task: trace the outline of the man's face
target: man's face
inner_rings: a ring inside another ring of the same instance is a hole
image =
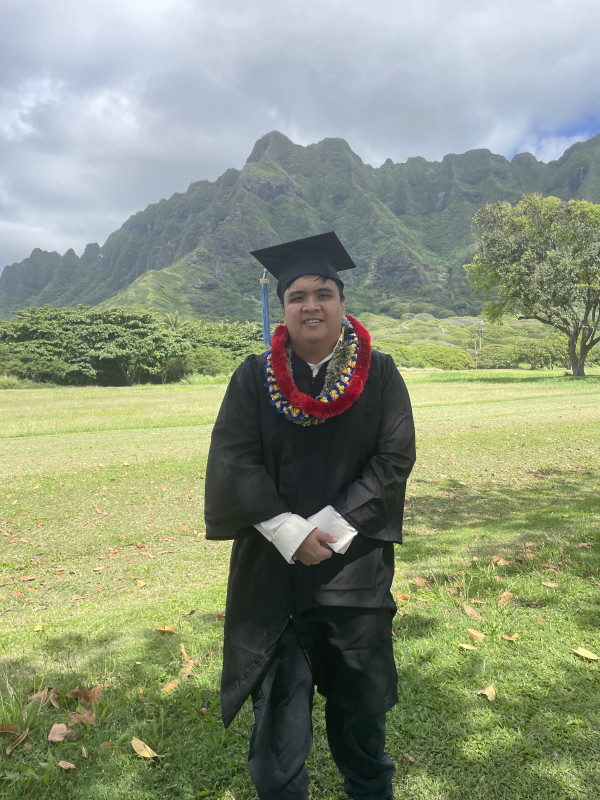
[[[284,293],[282,308],[285,323],[288,329],[292,346],[308,352],[313,349],[316,355],[325,350],[318,360],[331,352],[340,334],[342,320],[345,312],[345,303],[341,299],[338,285],[331,279],[324,280],[319,276],[307,275],[297,278]]]

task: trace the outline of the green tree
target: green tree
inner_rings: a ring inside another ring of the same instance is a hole
[[[478,354],[477,363],[478,368],[483,369],[504,369],[513,367],[516,363],[514,351],[510,346],[498,344],[492,344],[488,345],[484,345]]]
[[[138,381],[153,382],[181,379],[186,370],[186,359],[191,347],[180,332],[169,330],[158,316],[151,312],[130,311],[114,308],[100,310],[82,306],[75,308],[58,308],[43,305],[14,312],[17,321],[0,324],[0,343],[5,346],[0,352],[0,369],[3,361],[7,366],[2,370],[20,377],[65,384],[81,384],[96,383],[104,385],[132,384]]]
[[[564,333],[567,337],[569,358],[573,375],[583,376],[586,358],[593,346],[600,342],[600,206],[581,200],[562,201],[557,198],[528,194],[514,207],[504,201],[485,205],[474,217],[478,246],[473,262],[465,266],[467,277],[476,292],[488,300],[491,293],[496,293],[498,298],[489,304],[486,313],[491,320],[499,320],[503,315],[512,313],[521,319],[535,319]]]

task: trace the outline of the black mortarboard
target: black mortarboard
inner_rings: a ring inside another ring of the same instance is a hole
[[[337,272],[357,267],[334,232],[329,232],[250,252],[270,273],[278,279],[277,293],[281,301],[285,290],[295,279],[304,275],[317,275],[337,281],[343,285]]]

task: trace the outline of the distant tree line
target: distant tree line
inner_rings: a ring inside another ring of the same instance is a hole
[[[250,352],[259,352],[263,349],[261,328],[258,323],[183,322],[176,313],[162,316],[150,311],[137,311],[114,308],[102,309],[80,306],[73,308],[58,308],[46,305],[13,311],[14,321],[0,321],[0,373],[38,382],[49,382],[61,385],[132,385],[136,383],[161,383],[177,381],[191,373],[213,374],[228,373]]]
[[[161,315],[151,311],[139,311],[114,308],[100,309],[84,306],[66,309],[43,305],[13,312],[15,321],[0,321],[0,374],[18,379],[62,385],[125,385],[176,382],[191,374],[217,375],[230,373],[249,353],[260,353],[264,349],[261,328],[258,323],[183,321],[177,312]],[[388,338],[374,340],[374,346],[391,354],[400,367],[431,367],[445,370],[509,368],[527,364],[534,368],[569,367],[570,362],[567,336],[556,333],[541,340],[520,339],[514,344],[488,343],[476,355],[459,347],[424,342],[401,344]],[[600,352],[595,347],[588,357],[588,363],[600,363]]]

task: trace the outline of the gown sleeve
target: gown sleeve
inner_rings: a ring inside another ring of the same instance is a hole
[[[397,521],[401,524],[406,482],[415,461],[415,433],[411,405],[407,389],[391,357],[387,356],[383,360],[380,405],[380,421],[375,451],[371,458],[367,461],[361,473],[331,505],[361,534],[370,537],[376,537],[380,531],[390,525],[394,527]]]
[[[257,356],[249,356],[238,368],[232,376],[213,429],[207,465],[205,488],[205,508],[206,538],[211,539],[235,539],[240,530],[277,516],[290,510],[277,492],[275,484],[264,466],[259,417],[259,393],[263,382],[262,369]]]

